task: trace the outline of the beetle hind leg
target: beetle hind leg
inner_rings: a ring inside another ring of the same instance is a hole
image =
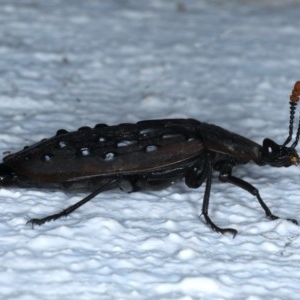
[[[115,184],[116,180],[117,179],[110,179],[110,180],[98,188],[93,192],[78,202],[72,205],[65,209],[60,212],[47,216],[43,218],[34,218],[28,221],[26,224],[31,224],[32,228],[35,225],[41,225],[47,222],[53,221],[58,219],[62,217],[66,217],[67,216],[78,208],[86,203],[92,199],[100,193],[108,189]]]

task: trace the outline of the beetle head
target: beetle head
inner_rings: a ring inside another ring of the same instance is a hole
[[[300,119],[299,121],[297,130],[294,142],[292,143],[290,147],[286,146],[291,142],[293,136],[294,122],[294,117],[297,104],[299,100],[300,94],[300,81],[297,81],[294,86],[292,93],[290,97],[290,109],[289,132],[288,137],[282,145],[277,144],[273,141],[269,139],[265,139],[263,142],[262,157],[263,162],[276,167],[283,167],[281,166],[287,167],[293,165],[299,165],[299,156],[295,149],[299,141],[300,133]]]
[[[299,157],[294,147],[287,147],[283,145],[279,145],[270,139],[266,139],[263,141],[262,158],[263,162],[269,165],[276,167],[288,167],[292,165],[298,165],[299,163]]]

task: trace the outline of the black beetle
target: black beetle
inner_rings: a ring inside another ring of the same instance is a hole
[[[113,126],[98,124],[93,128],[83,127],[74,132],[59,130],[55,136],[41,141],[18,152],[5,156],[0,166],[0,186],[79,189],[89,190],[93,192],[77,203],[58,213],[39,219],[32,219],[27,223],[37,225],[66,216],[101,192],[115,188],[120,188],[128,192],[150,189],[161,189],[172,184],[177,180],[184,179],[187,186],[193,188],[199,188],[205,180],[206,185],[202,209],[202,213],[206,222],[214,231],[222,233],[229,232],[236,236],[237,230],[230,228],[220,228],[211,221],[208,212],[212,175],[213,170],[219,171],[219,179],[223,182],[229,182],[247,191],[256,197],[269,219],[278,219],[271,212],[260,196],[259,191],[249,183],[232,175],[233,166],[240,164],[245,164],[251,161],[261,166],[266,165],[277,167],[287,167],[299,164],[299,157],[295,149],[299,140],[300,130],[300,121],[294,142],[288,148],[287,144],[291,141],[293,133],[295,109],[300,96],[300,82],[296,82],[290,100],[290,111],[289,134],[285,142],[280,146],[270,139],[265,139],[262,146],[244,137],[214,125],[205,123],[192,119],[169,119],[141,121],[135,124],[126,123]],[[290,219],[293,223],[297,224],[296,220]]]

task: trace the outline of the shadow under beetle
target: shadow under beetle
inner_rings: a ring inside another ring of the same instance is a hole
[[[206,185],[202,207],[202,215],[211,229],[222,234],[227,232],[236,235],[237,231],[231,228],[221,228],[212,222],[208,213],[213,170],[219,172],[219,178],[221,182],[228,182],[247,191],[256,197],[269,219],[274,220],[278,218],[270,210],[261,197],[258,190],[249,183],[232,175],[233,166],[240,164],[245,164],[251,161],[261,166],[268,165],[275,167],[287,167],[299,164],[299,157],[295,149],[298,143],[300,134],[300,121],[292,145],[286,146],[292,141],[295,111],[300,94],[300,80],[295,85],[290,98],[290,110],[289,133],[285,142],[281,146],[266,137],[262,146],[244,137],[214,125],[205,123],[192,119],[169,119],[141,121],[135,124],[126,123],[113,126],[98,124],[93,128],[83,127],[74,132],[68,132],[62,129],[57,131],[56,135],[3,158],[3,163],[0,164],[0,187],[25,187],[77,189],[92,191],[89,195],[80,201],[60,212],[40,219],[32,219],[27,223],[37,225],[66,216],[102,192],[115,188],[120,188],[128,192],[150,189],[161,189],[172,184],[177,180],[184,179],[187,186],[191,188],[199,188],[205,181]],[[289,219],[293,223],[297,224],[297,220]]]

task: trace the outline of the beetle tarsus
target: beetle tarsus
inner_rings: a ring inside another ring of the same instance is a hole
[[[296,225],[299,225],[298,221],[296,219],[292,219],[288,218],[287,221],[291,222]]]
[[[34,218],[28,221],[26,224],[31,224],[32,228],[36,225],[40,225],[39,226],[51,221],[54,221],[62,217],[66,217],[77,208],[79,207],[78,204],[82,201],[80,201],[62,211],[61,212],[50,215],[43,218]],[[80,206],[83,205],[84,204],[83,202]],[[74,206],[78,206],[76,207]]]
[[[238,232],[236,229],[230,228],[222,228],[213,223],[207,214],[203,214],[206,224],[215,232],[219,233],[225,235],[223,234],[228,234],[228,233],[232,235],[234,239]]]
[[[271,214],[270,215],[266,215],[267,218],[272,221],[280,219],[279,218],[279,217],[275,215]]]
[[[57,219],[62,216],[59,216],[55,218],[55,215],[51,215],[52,216],[48,216],[44,218],[39,219],[37,218],[30,219],[30,220],[26,222],[26,224],[30,224],[33,229],[35,225],[40,225],[38,226],[42,225],[47,222],[53,221]],[[60,215],[58,214],[57,214],[56,215]]]
[[[267,215],[267,218],[273,221],[274,220],[280,219],[279,217],[272,214],[271,215]],[[299,225],[298,221],[295,219],[288,218],[285,220],[294,223],[292,224]]]

